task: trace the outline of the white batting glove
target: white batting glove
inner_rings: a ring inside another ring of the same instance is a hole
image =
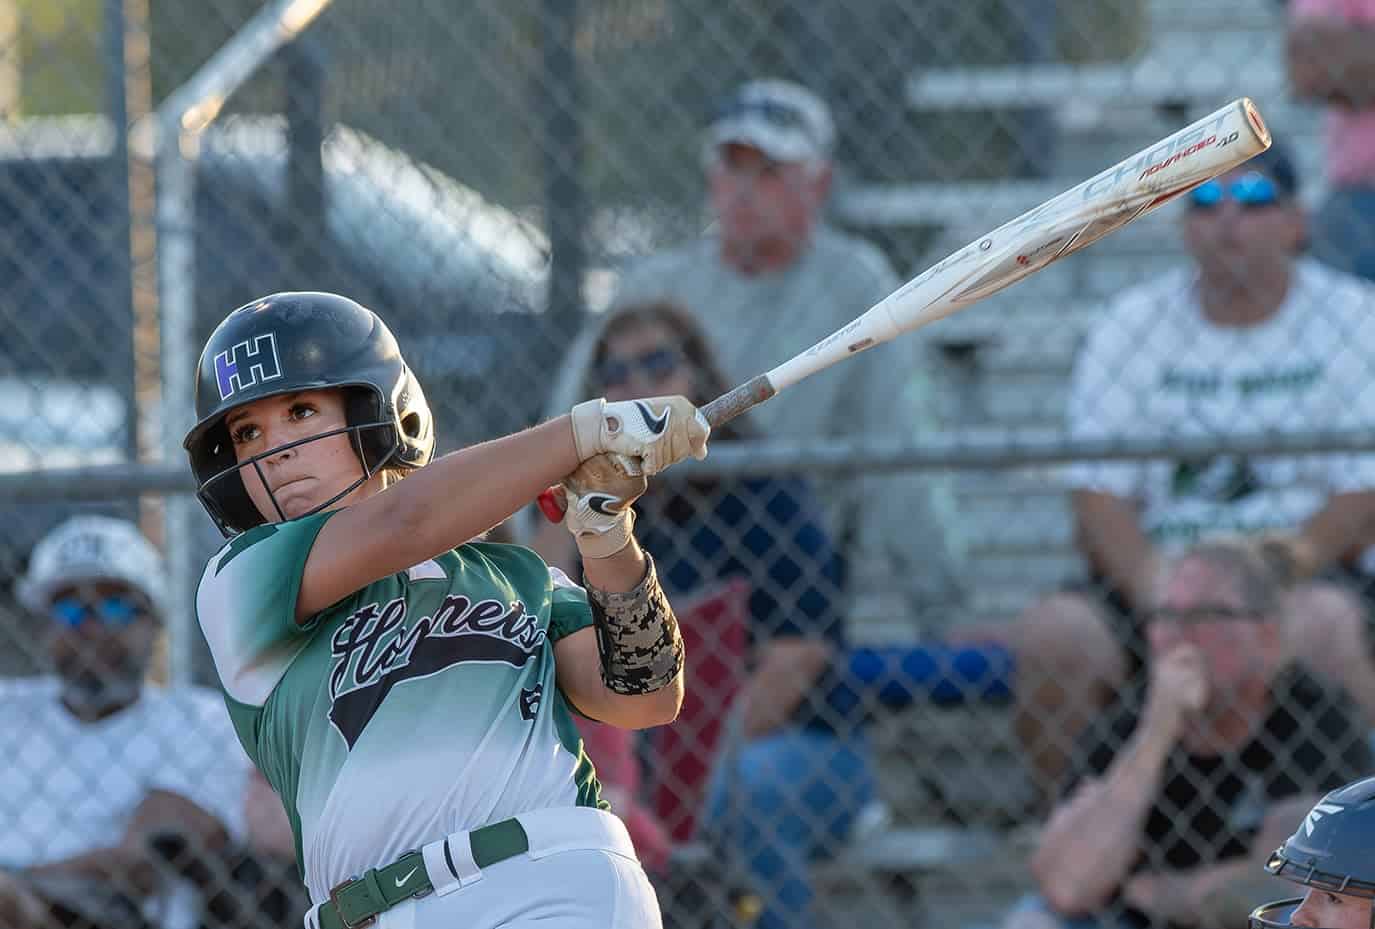
[[[575,472],[563,480],[562,487],[567,504],[564,523],[572,534],[584,559],[609,558],[629,545],[634,525],[634,513],[631,505],[646,489],[646,478],[641,474],[629,475],[609,454],[601,454],[584,461]]]
[[[609,403],[600,398],[576,405],[571,413],[574,442],[580,461],[586,461],[600,453],[611,453],[621,458],[625,471],[633,470],[636,465],[647,475],[655,474],[690,455],[698,459],[706,458],[710,427],[705,418],[685,397],[668,396]]]

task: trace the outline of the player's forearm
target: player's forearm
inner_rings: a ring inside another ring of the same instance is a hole
[[[1148,606],[1153,594],[1152,589],[1158,556],[1151,542],[1141,528],[1139,518],[1130,503],[1111,494],[1096,491],[1078,490],[1071,495],[1080,545],[1089,560],[1113,587],[1122,592],[1133,608],[1140,610]]]
[[[584,574],[596,632],[602,682],[604,715],[597,718],[622,728],[641,728],[668,723],[677,717],[683,697],[684,644],[673,610],[659,583],[655,567],[633,539],[626,549],[607,559],[584,559]],[[595,570],[611,580],[620,589],[603,588],[592,574]],[[633,563],[641,566],[631,573]]]
[[[630,695],[618,694],[606,689],[594,710],[580,709],[599,721],[617,728],[631,730],[642,730],[671,723],[677,719],[686,689],[680,672],[660,688],[647,694]]]
[[[623,593],[634,589],[646,576],[647,564],[644,553],[633,536],[628,544],[611,556],[603,558],[583,558],[584,579],[590,585],[606,592]]]
[[[404,552],[395,559],[404,567],[466,542],[498,524],[579,466],[568,417],[562,416],[522,432],[466,448],[438,458],[427,467],[414,472],[382,494],[388,502],[383,529]]]
[[[1123,883],[1138,858],[1142,829],[1163,776],[1164,764],[1177,738],[1171,721],[1146,717],[1098,785],[1080,795],[1072,795],[1052,818],[1031,861],[1031,869],[1049,903],[1064,915],[1082,915],[1106,903]]]

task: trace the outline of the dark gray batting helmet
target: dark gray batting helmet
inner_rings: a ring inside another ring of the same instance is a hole
[[[183,441],[199,486],[198,498],[227,537],[266,522],[244,487],[239,470],[280,451],[281,447],[238,463],[224,421],[228,412],[242,404],[273,396],[324,388],[345,388],[347,431],[364,468],[361,479],[313,511],[334,503],[383,467],[416,469],[430,462],[435,446],[433,418],[420,385],[403,360],[395,338],[376,313],[347,298],[329,293],[301,292],[269,295],[232,311],[212,333],[199,359],[195,399],[198,422]]]

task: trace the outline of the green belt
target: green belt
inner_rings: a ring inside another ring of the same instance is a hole
[[[379,914],[408,899],[428,895],[434,887],[420,851],[411,851],[389,866],[367,871],[360,877],[344,882],[331,890],[328,901],[319,906],[318,917],[320,929],[363,929],[374,924]],[[468,835],[473,860],[480,869],[529,851],[528,836],[519,821],[512,818],[473,830]],[[446,839],[444,850],[448,866],[454,877],[458,877]]]

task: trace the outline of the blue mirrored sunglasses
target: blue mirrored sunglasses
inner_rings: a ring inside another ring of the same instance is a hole
[[[599,367],[600,379],[604,387],[619,387],[629,383],[635,371],[642,371],[650,380],[658,381],[674,373],[682,362],[682,355],[673,348],[660,348],[629,358],[619,358],[609,356],[602,361]]]
[[[1256,208],[1274,205],[1280,198],[1277,186],[1271,178],[1258,172],[1249,172],[1225,186],[1217,179],[1209,180],[1190,191],[1190,202],[1195,209],[1209,209],[1217,207],[1226,199],[1230,198],[1244,208]]]
[[[52,617],[60,624],[71,629],[78,628],[88,621],[97,620],[106,627],[121,628],[130,625],[140,616],[146,614],[146,607],[140,599],[126,595],[112,595],[92,601],[77,597],[64,598],[54,602],[50,609]]]

